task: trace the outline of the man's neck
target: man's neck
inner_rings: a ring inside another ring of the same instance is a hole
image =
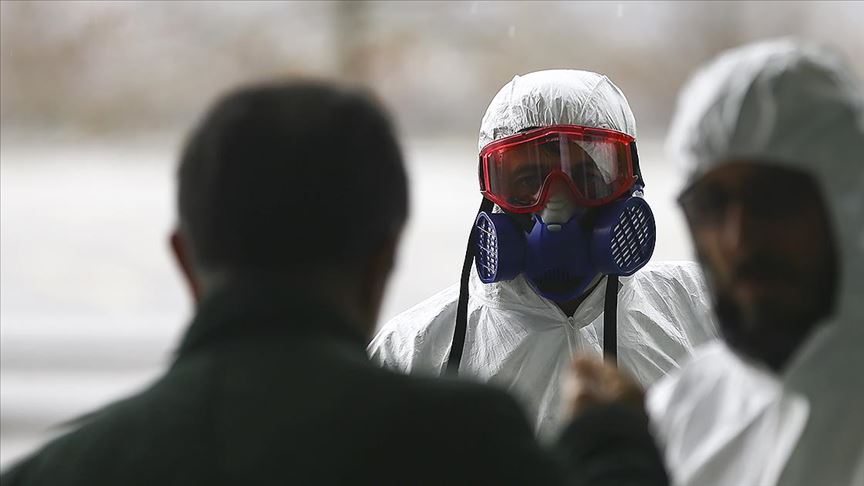
[[[603,279],[604,275],[598,274],[581,294],[577,297],[571,300],[564,302],[556,302],[556,304],[568,317],[573,316],[578,308],[587,297],[587,296],[591,294],[596,287]]]
[[[308,272],[301,275],[276,275],[265,272],[212,272],[207,275],[206,285],[202,285],[204,296],[227,287],[241,288],[247,286],[268,282],[272,285],[278,286],[287,295],[306,295],[324,303],[348,319],[349,324],[365,336],[370,337],[373,327],[374,316],[370,318],[368,309],[362,306],[357,296],[356,287],[352,280],[329,273],[324,269],[317,272]]]

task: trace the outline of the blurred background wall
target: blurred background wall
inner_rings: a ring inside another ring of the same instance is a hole
[[[724,49],[756,39],[792,35],[826,42],[843,51],[860,76],[864,69],[864,5],[860,2],[233,2],[4,2],[0,2],[0,371],[0,465],[5,465],[63,429],[63,421],[147,383],[170,363],[172,350],[192,309],[168,252],[167,235],[174,221],[174,163],[186,130],[218,94],[240,83],[289,76],[322,77],[360,83],[372,89],[392,111],[405,141],[412,186],[412,217],[382,315],[383,321],[457,280],[468,229],[480,200],[476,180],[476,136],[484,109],[496,91],[514,75],[548,68],[579,68],[605,73],[624,90],[636,115],[648,198],[656,212],[659,232],[656,259],[691,259],[689,240],[673,202],[680,180],[662,150],[662,138],[672,112],[677,90],[695,67]]]

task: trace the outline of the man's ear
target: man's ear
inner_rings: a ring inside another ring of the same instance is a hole
[[[188,286],[196,304],[200,301],[201,293],[200,282],[196,276],[188,243],[179,229],[175,228],[170,235],[170,243],[172,252]]]

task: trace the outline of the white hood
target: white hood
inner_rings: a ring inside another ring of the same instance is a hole
[[[515,77],[498,92],[491,102],[481,122],[478,150],[492,142],[517,133],[527,128],[564,124],[577,125],[614,130],[636,137],[635,119],[626,98],[619,88],[604,75],[581,70],[546,70]]]
[[[667,142],[668,151],[681,163],[688,182],[720,164],[733,159],[763,159],[811,173],[817,179],[828,206],[838,247],[841,272],[836,311],[798,352],[781,377],[742,362],[723,346],[713,346],[681,371],[658,384],[649,394],[649,406],[675,480],[682,484],[864,484],[864,262],[864,100],[861,87],[837,53],[820,46],[782,39],[730,50],[696,73],[681,93]],[[745,415],[729,409],[749,410]],[[722,364],[733,359],[738,365]]]
[[[838,313],[849,323],[855,321],[864,327],[864,238],[864,100],[860,85],[837,53],[819,46],[783,39],[728,51],[694,76],[682,92],[667,142],[667,149],[682,165],[688,180],[692,180],[719,164],[732,159],[763,158],[811,173],[818,179],[833,218],[843,271]]]

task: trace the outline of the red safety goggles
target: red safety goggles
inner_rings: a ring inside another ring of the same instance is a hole
[[[599,206],[617,199],[633,186],[635,179],[631,147],[635,139],[627,134],[611,130],[571,125],[558,125],[529,130],[491,143],[481,150],[479,158],[481,191],[484,196],[505,210],[515,213],[529,213],[541,211],[545,203],[552,180],[557,177],[566,181],[578,203],[585,206]]]

